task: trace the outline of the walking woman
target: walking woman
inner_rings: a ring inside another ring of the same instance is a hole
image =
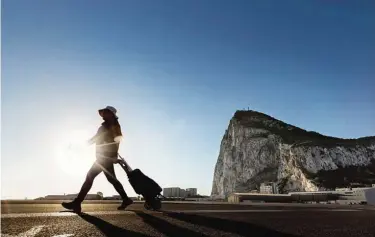
[[[89,140],[89,144],[96,144],[96,160],[87,174],[86,178],[78,195],[72,202],[63,202],[62,205],[64,208],[72,210],[77,213],[81,213],[81,203],[82,203],[93,184],[94,179],[103,171],[108,181],[111,183],[122,198],[122,203],[118,208],[118,210],[122,210],[134,202],[127,196],[127,195],[121,183],[117,179],[115,175],[114,166],[118,159],[118,153],[120,141],[122,136],[121,127],[118,121],[117,111],[113,106],[108,106],[105,108],[99,110],[99,115],[103,118],[104,122],[102,123],[95,136]]]

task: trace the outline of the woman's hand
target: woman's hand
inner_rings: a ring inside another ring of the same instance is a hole
[[[91,145],[95,143],[96,137],[95,135],[94,137],[93,137],[88,140],[87,140],[86,144],[89,145]]]
[[[116,159],[115,164],[123,164],[123,161],[120,159]]]

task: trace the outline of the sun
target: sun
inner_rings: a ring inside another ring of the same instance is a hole
[[[62,133],[58,140],[58,143],[56,147],[56,161],[60,169],[62,169],[66,174],[73,175],[82,175],[82,173],[86,173],[91,166],[95,159],[95,146],[93,145],[90,146],[86,141],[93,135],[84,130],[74,130],[70,131],[66,131]]]

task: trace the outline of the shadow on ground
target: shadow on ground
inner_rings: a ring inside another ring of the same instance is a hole
[[[167,216],[182,221],[196,225],[203,226],[217,230],[243,236],[256,237],[264,237],[268,236],[277,237],[298,237],[295,235],[284,233],[264,227],[249,223],[231,220],[218,218],[210,217],[199,215],[179,213],[169,212],[163,212]]]
[[[148,235],[143,234],[136,232],[124,229],[111,224],[99,218],[90,215],[85,213],[81,213],[79,216],[84,220],[92,224],[98,228],[98,230],[100,230],[104,236],[117,237],[119,236],[124,237],[148,237]]]
[[[169,212],[162,212],[165,216],[188,223],[221,231],[242,236],[257,237],[266,237],[270,236],[275,237],[297,237],[297,235],[292,235],[249,223],[225,219],[210,217],[199,215],[179,213]],[[161,218],[146,213],[141,211],[132,211],[141,218],[145,224],[147,224],[165,236],[184,236],[197,237],[208,236],[202,233],[175,225]],[[97,217],[84,213],[78,215],[84,220],[94,225],[101,231],[104,236],[144,237],[149,235],[147,235],[117,227]]]
[[[152,227],[156,230],[158,231],[166,236],[182,236],[197,237],[208,236],[198,232],[185,228],[174,225],[162,219],[149,214],[147,214],[141,211],[132,211],[135,213],[140,217],[142,218],[144,222]]]

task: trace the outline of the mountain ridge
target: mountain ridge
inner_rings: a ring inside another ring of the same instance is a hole
[[[375,136],[348,139],[328,136],[312,131],[308,131],[298,127],[291,125],[260,112],[249,110],[239,110],[234,113],[224,134],[221,142],[219,156],[215,166],[212,190],[212,195],[226,196],[232,192],[247,192],[258,188],[261,182],[277,182],[280,192],[297,191],[311,191],[331,189],[338,187],[350,186],[353,182],[362,185],[369,185],[375,182]]]
[[[252,117],[263,118],[273,121],[279,124],[285,132],[290,134],[280,134],[286,136],[294,136],[298,138],[294,140],[292,141],[297,142],[302,142],[307,140],[297,140],[302,137],[300,136],[312,139],[320,139],[328,142],[349,144],[355,145],[365,143],[371,141],[375,141],[375,136],[367,136],[356,138],[344,138],[329,136],[313,131],[308,131],[304,129],[287,123],[281,120],[275,118],[271,116],[257,111],[251,110],[237,110],[234,114],[232,118],[236,120],[244,126],[248,126],[262,128],[268,129],[266,128],[263,123],[257,123],[248,119]],[[286,142],[290,142],[290,139],[286,139]],[[273,128],[272,131],[276,131]],[[267,128],[270,129],[270,127]]]

